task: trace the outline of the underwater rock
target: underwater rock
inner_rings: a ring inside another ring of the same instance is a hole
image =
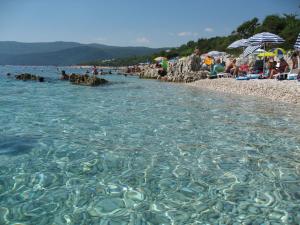
[[[9,137],[0,137],[0,155],[12,155],[23,154],[27,153],[33,149],[37,142],[36,138],[26,137],[11,136],[13,137],[7,136]]]
[[[103,199],[94,204],[92,207],[89,207],[88,212],[91,216],[97,217],[101,217],[105,215],[113,215],[122,209],[126,208],[125,207],[125,204],[123,200],[119,198],[106,198],[108,199]]]

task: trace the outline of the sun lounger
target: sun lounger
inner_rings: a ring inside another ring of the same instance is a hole
[[[275,78],[278,80],[297,80],[297,78],[300,73],[300,69],[293,69],[288,73],[281,73],[274,75],[274,79]]]
[[[299,68],[297,69],[293,69],[288,73],[287,78],[289,80],[297,80],[297,78],[300,73],[300,69]]]

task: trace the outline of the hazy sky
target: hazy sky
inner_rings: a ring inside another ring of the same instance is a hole
[[[201,37],[209,37],[219,35],[227,35],[243,22],[254,17],[263,18],[268,14],[296,13],[300,14],[299,8],[300,0],[175,0],[53,0],[0,0],[0,40],[5,41],[39,42],[52,41],[73,41],[85,43],[98,43],[123,46],[139,46],[162,47],[177,46],[191,40],[196,40]]]

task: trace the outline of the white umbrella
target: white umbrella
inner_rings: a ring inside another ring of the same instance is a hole
[[[248,47],[249,45],[248,39],[240,39],[242,40],[238,40],[229,45],[227,48],[230,49],[238,48],[243,47]]]
[[[223,56],[227,53],[223,52],[215,51],[211,51],[206,54],[212,57],[218,57]]]

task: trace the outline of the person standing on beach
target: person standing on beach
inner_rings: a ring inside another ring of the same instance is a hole
[[[291,57],[292,61],[292,69],[298,69],[299,64],[298,60],[298,56],[297,52],[294,52]]]

